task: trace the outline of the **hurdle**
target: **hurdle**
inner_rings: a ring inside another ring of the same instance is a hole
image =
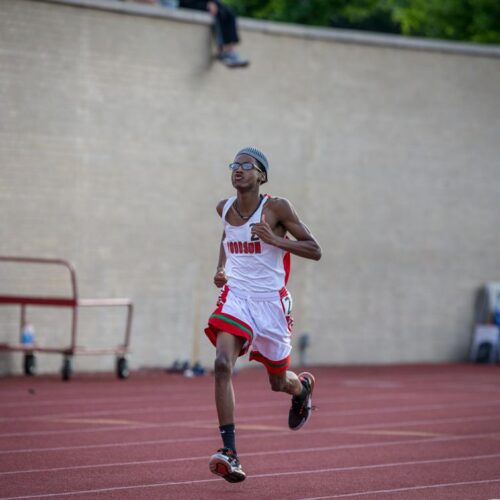
[[[69,345],[62,347],[43,347],[36,344],[26,345],[19,343],[0,343],[0,352],[24,352],[24,375],[34,375],[36,371],[36,362],[35,353],[54,353],[63,355],[61,371],[62,379],[66,381],[70,380],[73,374],[72,359],[74,355],[116,355],[116,373],[119,379],[126,379],[129,375],[128,361],[126,356],[129,352],[133,311],[133,302],[127,298],[105,299],[81,299],[78,294],[77,277],[75,268],[69,261],[53,258],[0,256],[0,263],[7,262],[21,264],[34,264],[64,266],[68,271],[71,284],[71,293],[66,296],[42,296],[18,294],[9,295],[0,293],[0,305],[20,305],[20,333],[26,322],[26,312],[28,307],[40,307],[67,308],[71,309],[71,333]],[[90,348],[77,345],[78,319],[78,312],[80,308],[92,308],[95,307],[122,307],[127,309],[125,330],[123,343],[114,347],[100,348]]]

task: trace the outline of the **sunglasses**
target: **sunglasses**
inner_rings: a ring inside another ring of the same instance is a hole
[[[239,162],[234,162],[229,165],[230,170],[234,171],[238,169],[240,166],[243,170],[247,171],[251,170],[254,168],[260,172],[260,174],[264,172],[256,165],[250,162],[238,163]]]

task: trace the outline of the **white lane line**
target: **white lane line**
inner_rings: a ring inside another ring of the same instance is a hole
[[[90,404],[103,403],[130,403],[150,400],[155,401],[192,400],[194,391],[198,395],[205,395],[207,390],[189,387],[189,394],[186,394],[186,387],[182,387],[182,392],[176,393],[168,393],[162,388],[153,391],[143,392],[137,396],[131,395],[119,397],[114,394],[109,397],[93,397],[67,398],[63,396],[52,399],[42,399],[43,389],[38,389],[37,393],[31,397],[31,401],[20,401],[0,402],[0,408],[17,408],[51,406],[67,406],[73,404],[79,404],[83,402]],[[434,391],[438,386],[445,390],[450,388],[471,391],[500,392],[497,383],[492,382],[485,384],[475,383],[468,379],[462,383],[456,380],[450,381],[441,381],[432,379]],[[345,397],[338,398],[338,402],[351,402],[382,399],[411,399],[422,394],[422,390],[413,386],[409,387],[405,382],[401,388],[411,392],[395,394],[390,392],[369,395],[365,397]],[[363,386],[363,380],[353,380],[340,379],[331,387]],[[256,388],[245,389],[245,393],[262,393],[262,389]],[[17,398],[26,392],[26,387],[14,392],[13,396]],[[393,382],[381,380],[381,386],[388,386]]]
[[[120,447],[139,446],[160,444],[181,443],[189,442],[188,443],[208,441],[213,441],[218,442],[215,432],[213,436],[209,436],[190,438],[172,438],[160,440],[137,441],[133,442],[119,442],[103,444],[84,445],[36,448],[4,450],[0,451],[0,455],[6,455],[21,453],[46,452],[52,452],[74,450],[80,450],[108,448]],[[274,435],[272,433],[267,433],[262,436]],[[246,437],[239,435],[238,440]],[[253,435],[254,439],[257,435]]]
[[[0,422],[39,421],[49,421],[56,418],[114,415],[157,413],[165,413],[165,406],[141,408],[110,409],[82,412],[83,411],[50,414],[31,416],[18,416],[0,417]],[[319,400],[321,405],[328,404],[353,403],[360,402],[364,403],[369,400],[380,400],[389,399],[393,401],[400,398],[394,398],[389,395],[387,395],[382,398],[378,397],[374,398],[343,398],[323,399]],[[204,405],[172,406],[170,400],[166,398],[165,403],[169,405],[169,412],[176,411],[184,412],[204,410],[211,411],[215,407],[212,401]],[[259,403],[240,403],[237,408],[254,408],[272,406],[277,406],[280,400],[270,400]],[[446,403],[439,403],[423,406],[422,409],[433,408],[445,408],[449,405],[464,405],[463,398],[457,400],[453,400]],[[500,404],[491,402],[478,401],[477,406],[488,405],[496,405]],[[344,410],[345,414],[350,414],[359,410]],[[471,406],[471,402],[469,401],[465,406]],[[364,410],[372,412],[379,410]],[[399,408],[397,406],[388,408]],[[410,399],[415,399],[412,395]]]
[[[195,426],[202,423],[206,425],[206,421],[194,420],[196,421],[182,422],[150,423],[144,422],[137,425],[122,425],[115,427],[98,427],[94,426],[90,428],[38,431],[9,432],[0,434],[0,438],[5,438],[29,436],[72,434],[83,432],[92,432],[115,431],[165,427],[170,427]],[[425,411],[466,408],[467,409],[472,407],[471,402],[465,403],[420,405],[399,406],[361,410],[348,410],[319,411],[314,418],[322,418],[334,416],[349,416],[405,412]],[[269,420],[273,420],[282,416],[282,410],[278,413],[264,415],[245,417],[239,419],[240,422],[259,422]],[[140,410],[135,411],[111,412],[77,413],[73,415],[81,417],[124,414],[128,413],[141,414]],[[500,406],[500,402],[483,401],[473,405],[473,408],[482,407],[493,407]],[[239,408],[248,407],[250,408],[255,407],[276,406],[276,403],[263,403],[259,405],[239,405]],[[44,417],[38,421],[51,423],[51,419],[57,423],[57,419],[65,415],[56,415],[58,416]],[[205,409],[205,407],[187,407],[182,410],[190,410]],[[207,411],[214,412],[214,405],[210,405],[206,407]],[[164,408],[154,409],[159,413],[164,412]],[[147,408],[141,413],[148,413]],[[321,406],[321,401],[317,404]]]
[[[500,458],[500,453],[498,454],[479,455],[463,457],[454,457],[416,461],[397,462],[357,466],[326,468],[320,469],[293,471],[274,473],[257,474],[247,477],[247,480],[261,478],[319,474],[337,472],[344,472],[388,468],[443,463],[464,462],[476,460],[488,460]],[[44,498],[51,497],[101,493],[105,492],[122,490],[121,491],[134,489],[196,484],[223,480],[221,479],[206,479],[204,480],[197,480],[177,482],[171,482],[151,483],[140,485],[111,487],[88,490],[82,490],[58,493],[50,493],[1,498],[0,500],[18,500],[32,498]]]
[[[455,382],[447,382],[442,385],[443,389],[448,389],[450,388],[469,391],[476,392],[477,390],[487,392],[495,392],[500,393],[500,389],[497,383],[492,382],[490,383],[476,383],[469,381],[465,383]],[[438,384],[437,387],[441,387]]]
[[[330,496],[312,497],[300,499],[301,500],[322,500],[326,499],[343,498],[387,493],[403,492],[407,491],[427,489],[432,489],[472,485],[495,483],[500,482],[500,478],[498,479],[481,480],[471,481],[465,481],[453,483],[442,483],[410,487],[368,491],[364,492],[348,493]]]
[[[194,391],[198,394],[205,395],[207,390],[190,387],[190,392],[186,395],[186,387],[182,387],[182,392],[172,394],[160,389],[146,393],[151,395],[130,396],[118,397],[114,395],[107,398],[103,397],[97,398],[85,397],[69,399],[62,396],[56,399],[42,400],[39,395],[32,396],[32,401],[13,402],[6,402],[0,403],[0,408],[30,407],[51,406],[77,404],[82,402],[95,404],[101,402],[105,403],[112,402],[120,403],[137,402],[151,400],[156,401],[160,400],[170,401],[180,399],[192,400]],[[352,402],[383,399],[412,399],[422,394],[422,390],[417,387],[409,387],[403,383],[402,389],[410,392],[395,394],[388,392],[360,397],[340,397],[335,400],[339,402]],[[434,389],[440,384],[444,384],[443,389],[453,388],[474,391],[481,390],[480,384],[476,384],[469,379],[465,382],[461,383],[455,379],[449,381],[438,381],[431,376],[429,381]],[[338,388],[345,386],[351,387],[364,385],[366,380],[367,388],[374,388],[372,379],[341,379],[332,385]],[[500,392],[496,383],[483,384],[485,390]],[[381,380],[380,382],[376,382],[382,389],[386,387],[390,389],[393,382]],[[245,389],[245,393],[262,393],[262,389],[254,388]],[[20,391],[16,391],[15,396],[19,398],[19,392],[25,392],[24,388]],[[415,379],[415,382],[422,382],[422,379]]]
[[[263,456],[285,454],[310,453],[356,449],[376,448],[392,446],[398,446],[410,444],[415,445],[455,441],[464,441],[472,439],[482,439],[500,437],[500,432],[498,433],[489,433],[460,436],[449,436],[420,439],[415,439],[392,441],[384,441],[373,443],[366,443],[339,445],[320,447],[298,448],[279,450],[240,453],[239,457]],[[70,470],[91,469],[95,468],[99,469],[107,467],[117,467],[177,462],[203,460],[207,460],[207,455],[201,456],[173,458],[123,462],[105,463],[59,467],[35,469],[19,470],[0,472],[0,476],[65,471]]]
[[[380,424],[363,424],[352,426],[340,426],[327,428],[313,429],[301,429],[301,435],[308,434],[335,433],[351,432],[356,430],[377,429],[400,427],[415,425],[431,425],[440,424],[480,422],[491,420],[500,420],[500,414],[463,418],[459,417],[454,418],[434,419],[388,422]],[[137,445],[142,446],[149,444],[161,444],[183,442],[187,442],[208,441],[217,439],[214,432],[213,436],[206,436],[187,438],[173,438],[161,440],[109,443],[89,445],[80,445],[55,447],[16,449],[1,450],[0,454],[9,454],[73,450],[117,447]],[[291,431],[287,429],[283,431],[270,432],[255,434],[239,434],[238,439],[253,439],[261,437],[266,438],[284,435],[288,435]],[[214,429],[218,426],[214,423]]]
[[[192,400],[194,397],[198,397],[206,394],[206,391],[199,390],[195,392],[194,388],[190,388],[188,396],[185,391],[181,394],[170,394],[165,390],[159,390],[151,392],[151,395],[132,396],[116,397],[118,396],[86,398],[85,397],[75,398],[64,398],[64,396],[54,399],[42,399],[39,395],[35,387],[35,394],[31,396],[31,401],[9,402],[0,403],[0,409],[7,408],[19,408],[47,406],[67,406],[73,404],[84,404],[113,403],[132,403],[151,400],[156,401],[164,400],[167,402],[174,400],[183,399]],[[43,388],[38,390],[43,392]],[[26,393],[23,389],[22,394]],[[21,396],[18,392],[17,397]]]
[[[467,371],[461,370],[456,374],[451,365],[444,365],[437,371],[425,371],[426,366],[422,367],[413,365],[414,368],[413,373],[402,374],[393,372],[399,370],[392,370],[388,373],[384,373],[383,367],[375,376],[378,380],[389,382],[394,379],[398,379],[405,383],[417,384],[422,385],[426,383],[445,383],[449,382],[456,383],[462,383],[467,386],[474,386],[479,383],[494,384],[498,379],[498,374],[490,372],[489,374],[481,374],[477,372],[479,366],[471,364],[464,364],[463,366]],[[348,380],[357,380],[372,381],[374,377],[361,374],[357,376],[349,376],[341,373],[331,377],[340,382]],[[446,370],[444,374],[441,370]]]
[[[476,373],[477,366],[463,365],[467,371],[456,374],[451,371],[444,373],[420,373],[416,375],[411,373],[398,375],[383,373],[377,374],[376,378],[380,380],[381,387],[394,385],[394,378],[398,379],[398,387],[406,390],[411,386],[418,385],[414,388],[419,392],[421,386],[428,387],[430,383],[434,389],[439,384],[449,384],[456,387],[474,391],[479,386],[498,390],[498,376],[483,375]],[[160,388],[159,378],[165,376],[165,381],[171,381],[173,377],[180,377],[180,381],[176,380],[174,386],[170,385],[169,393],[174,397],[189,399],[191,397],[185,394],[186,387],[194,388],[192,382],[197,382],[196,388],[209,380],[210,374],[204,379],[187,380],[179,376],[162,373],[157,377],[152,377]],[[373,384],[373,377],[368,377],[361,375],[357,377],[349,376],[341,373],[336,369],[332,378],[334,382],[330,383],[325,379],[324,387],[345,387],[351,385]],[[12,389],[2,390],[4,396],[17,399],[20,393],[25,392],[27,388],[37,384],[41,386],[40,390],[45,394],[50,391],[43,384],[43,380],[34,380],[31,384],[23,380],[23,385]],[[131,393],[136,392],[138,398],[142,398],[146,394],[156,395],[163,390],[141,390],[140,386],[150,387],[150,377],[137,377],[130,381],[135,384]],[[56,404],[62,404],[66,400],[70,402],[83,400],[93,401],[94,392],[83,393],[83,399],[65,399],[67,395],[72,395],[75,391],[66,391],[57,399],[52,401]],[[0,403],[0,408],[4,407],[28,405],[37,403],[11,401]],[[241,384],[246,385],[250,382],[251,370],[243,369]],[[101,388],[105,393],[109,388],[109,397],[116,398],[116,393],[111,387],[114,382],[110,379],[104,382],[108,382],[108,388]],[[87,378],[86,382],[94,382],[100,385],[103,380],[96,378],[92,380]],[[251,388],[245,388],[245,392],[253,392],[259,390]],[[322,377],[326,371],[317,367],[319,373]],[[331,375],[330,371],[326,370],[328,379]],[[137,397],[132,395],[129,393],[128,397]],[[445,364],[443,370],[448,369]]]
[[[157,394],[163,391],[159,390],[154,392],[155,396],[143,396],[99,398],[81,398],[67,399],[61,398],[49,400],[40,400],[37,395],[33,397],[32,401],[0,403],[0,408],[7,407],[23,407],[28,406],[39,407],[43,405],[58,406],[56,405],[66,406],[69,404],[78,404],[83,403],[87,404],[106,403],[121,403],[138,402],[146,400],[150,400],[171,402],[173,399],[183,399],[192,400],[200,395],[206,395],[206,390],[200,391],[195,391],[194,388],[189,388],[189,393],[183,392],[183,394],[170,395],[166,393],[162,395]],[[421,393],[406,392],[397,394],[386,393],[380,394],[373,394],[361,397],[345,396],[335,398],[335,402],[348,403],[364,402],[366,401],[392,399],[390,400],[409,399],[413,399]],[[247,391],[245,388],[245,394],[252,392],[261,396],[264,391],[262,388]]]
[[[81,411],[21,417],[8,417],[0,418],[0,422],[18,422],[22,421],[37,422],[49,422],[53,419],[76,417],[77,418],[99,416],[131,415],[141,415],[155,413],[170,414],[176,412],[203,411],[213,411],[215,407],[213,401],[204,405],[172,406],[171,402],[165,401],[165,405],[143,408],[110,409],[94,411]],[[239,406],[249,408],[256,407],[256,408],[276,405],[276,402],[271,402],[254,403],[256,404],[245,403]],[[1,437],[5,434],[0,434]]]
[[[40,401],[13,403],[0,403],[0,407],[31,406],[39,408],[42,405],[48,405],[52,406],[62,405],[66,406],[71,403],[92,402],[93,404],[101,402],[131,403],[152,400],[158,402],[164,401],[170,403],[174,400],[181,399],[187,399],[192,400],[192,395],[178,394],[177,395],[158,397],[135,397],[113,398],[76,399],[68,400],[61,399]],[[164,411],[164,406],[139,409],[103,410],[88,412],[71,412],[31,416],[16,416],[4,417],[0,416],[0,422],[39,421],[43,421],[61,417],[82,416],[126,414],[139,414],[159,412]],[[327,400],[321,400],[321,404],[328,404],[351,403],[381,400],[391,399],[392,401],[403,399],[413,399],[421,394],[417,390],[414,393],[393,395],[391,394],[377,394],[364,397],[343,397]],[[170,411],[189,411],[193,409],[197,410],[201,409],[209,411],[213,408],[213,403],[201,406],[170,407]],[[257,404],[245,403],[239,405],[239,407],[246,407],[250,408],[260,406],[271,406],[277,403],[274,401],[270,401]],[[469,401],[469,405],[474,406],[487,405],[495,403],[486,403],[483,401]],[[439,404],[433,406],[437,408],[441,407],[445,408],[448,403]],[[448,404],[458,404],[454,400]],[[349,414],[347,410],[341,414]],[[260,389],[253,392],[262,392]],[[1,438],[5,434],[0,434]]]

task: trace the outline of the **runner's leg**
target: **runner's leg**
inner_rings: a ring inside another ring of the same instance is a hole
[[[221,331],[217,334],[215,368],[215,397],[223,448],[218,450],[210,459],[209,466],[211,472],[222,477],[229,482],[234,483],[243,481],[246,476],[237,457],[235,442],[234,407],[235,403],[234,392],[232,382],[232,370],[244,343],[244,339]]]
[[[232,382],[232,371],[239,354],[244,343],[244,339],[221,331],[217,334],[216,357],[214,366],[215,374],[215,398],[218,417],[220,426],[230,424],[234,424],[234,408],[235,400]]]
[[[292,395],[292,404],[289,413],[289,428],[292,430],[298,430],[304,426],[311,416],[312,404],[311,396],[314,389],[315,379],[313,375],[307,372],[300,373],[298,376],[294,373],[289,371],[283,371],[282,373],[276,374],[269,374],[269,378],[272,390],[276,391],[285,392]]]
[[[294,372],[290,371],[286,371],[276,374],[268,374],[271,387],[273,391],[282,392],[297,396],[301,395],[303,390],[303,386],[298,377]]]

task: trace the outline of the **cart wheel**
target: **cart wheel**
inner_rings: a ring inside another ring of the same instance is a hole
[[[36,360],[35,355],[31,353],[28,353],[24,355],[24,371],[25,375],[30,376],[34,376],[36,372]]]
[[[61,370],[63,380],[66,381],[70,380],[70,379],[72,375],[72,369],[71,358],[64,358],[63,361],[62,372]]]
[[[123,379],[124,379],[128,378],[129,374],[128,363],[126,358],[124,357],[118,357],[117,360],[116,364],[117,374],[118,378]]]

